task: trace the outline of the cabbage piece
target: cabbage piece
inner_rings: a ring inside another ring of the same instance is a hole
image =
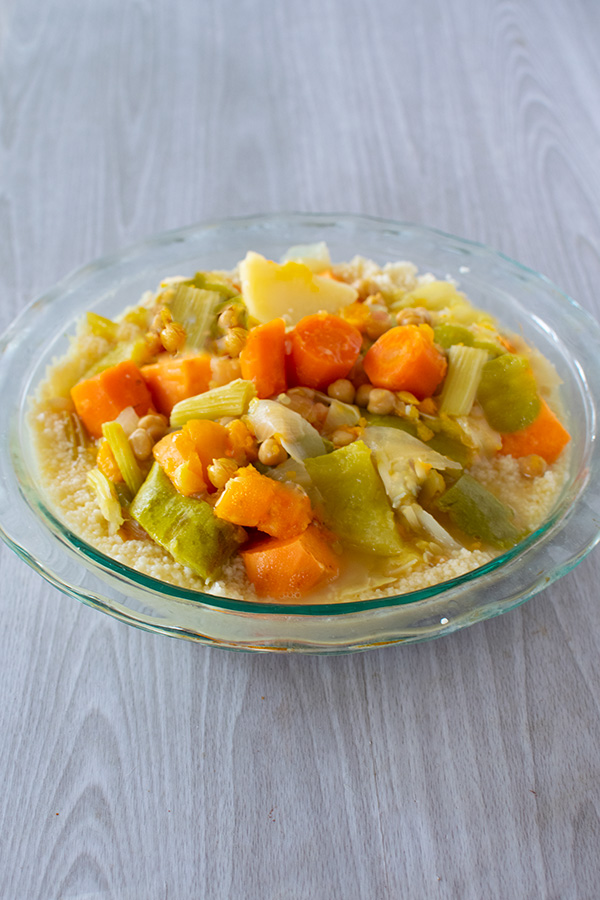
[[[121,506],[117,498],[114,485],[99,469],[95,468],[87,472],[87,482],[92,489],[101,512],[104,517],[108,522],[109,534],[112,535],[116,533],[124,521]]]
[[[363,433],[363,441],[372,451],[378,471],[381,477],[392,506],[396,509],[413,500],[431,468],[442,470],[461,470],[461,465],[433,450],[420,440],[398,429],[381,426],[368,426]]]
[[[417,503],[412,503],[401,506],[400,511],[407,525],[414,531],[421,531],[443,548],[450,550],[460,550],[461,546],[434,517]]]
[[[271,400],[261,400],[253,399],[250,404],[247,417],[259,442],[276,435],[286,451],[294,460],[301,461],[311,457],[319,456],[326,453],[326,446],[318,431],[299,414],[279,402]]]
[[[358,426],[360,419],[360,414],[357,407],[329,397],[329,409],[323,425],[323,430],[329,434],[340,428]]]
[[[278,481],[284,482],[297,485],[303,488],[309,497],[314,508],[322,505],[323,499],[320,493],[313,483],[305,464],[290,457],[282,463],[275,467],[266,467],[264,474]]]

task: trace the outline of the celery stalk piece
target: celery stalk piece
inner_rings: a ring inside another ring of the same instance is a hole
[[[370,451],[363,441],[358,440],[329,454],[305,460],[305,465],[313,483],[322,496],[325,523],[347,545],[359,547],[375,555],[387,556],[401,553],[403,546],[385,490],[373,464]]]
[[[431,469],[442,470],[461,470],[460,464],[438,453],[423,442],[407,433],[396,429],[369,425],[364,431],[363,440],[373,453],[376,466],[391,504],[395,509],[413,501]]]
[[[256,396],[256,391],[252,382],[241,379],[237,379],[227,384],[210,390],[181,401],[174,406],[170,418],[171,427],[180,428],[190,419],[216,419],[226,416],[238,417],[246,414],[251,400]]]
[[[125,482],[134,496],[142,485],[144,477],[122,426],[118,421],[102,424],[102,431],[110,446],[117,464]]]
[[[474,478],[464,473],[459,480],[436,501],[436,506],[444,512],[448,513],[453,523],[466,534],[478,539],[498,549],[508,549],[518,542],[522,536],[512,522],[512,511]]]
[[[111,367],[127,360],[131,360],[139,367],[143,366],[151,360],[152,356],[149,346],[145,338],[141,337],[131,341],[119,343],[98,360],[85,374],[85,378],[90,378]]]
[[[290,409],[283,404],[273,400],[254,400],[249,404],[248,417],[258,441],[261,442],[276,434],[287,453],[295,460],[301,461],[307,458],[321,455],[327,452],[326,446],[319,432],[298,413]]]
[[[210,333],[217,309],[223,298],[222,294],[218,291],[195,287],[185,283],[178,283],[175,288],[173,298],[169,303],[169,307],[174,320],[179,323],[185,328],[187,346],[199,349],[203,348],[206,340]]]
[[[205,501],[184,496],[177,491],[156,461],[148,476],[131,504],[130,511],[132,516],[158,544],[165,548],[178,563],[187,567],[207,581],[214,580],[245,538],[245,532],[237,526],[221,520],[216,517],[211,506]]]
[[[483,367],[487,361],[488,355],[485,350],[458,344],[454,344],[448,350],[448,370],[441,395],[440,412],[455,416],[464,416],[470,413],[477,391]]]
[[[94,493],[96,500],[104,518],[107,520],[109,528],[109,534],[114,534],[120,528],[124,521],[120,504],[113,484],[98,468],[94,468],[87,473],[87,480]]]
[[[89,444],[87,433],[78,415],[73,412],[66,413],[65,426],[65,434],[70,445],[72,458],[76,459],[79,453],[79,448],[85,449]]]
[[[235,298],[240,298],[239,291],[231,284],[226,281],[223,276],[217,272],[197,272],[192,279],[182,279],[182,283],[193,286],[199,289],[204,289],[209,291],[218,292],[221,296],[221,300],[231,300]]]
[[[88,311],[86,315],[87,324],[89,329],[93,335],[104,338],[110,341],[114,341],[117,339],[118,325],[111,320],[94,312]]]

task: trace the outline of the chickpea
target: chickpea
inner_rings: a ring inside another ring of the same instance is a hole
[[[153,443],[147,431],[139,427],[132,432],[128,439],[132,450],[136,458],[140,461],[148,460],[152,453],[152,447]]]
[[[327,390],[328,395],[333,399],[335,399],[345,403],[352,404],[354,401],[356,391],[351,381],[347,379],[338,379],[330,384]]]
[[[149,351],[151,355],[157,355],[162,351],[163,347],[158,333],[149,331],[145,336],[146,343]]]
[[[235,307],[231,306],[225,308],[219,316],[217,322],[219,328],[224,332],[228,331],[238,325],[238,316]]]
[[[248,334],[246,329],[239,327],[231,327],[226,333],[223,339],[223,345],[226,350],[228,355],[232,358],[238,358],[245,345]]]
[[[168,324],[172,322],[172,315],[168,307],[164,306],[156,313],[153,319],[151,327],[156,331],[159,332]]]
[[[221,490],[238,469],[238,465],[235,460],[227,458],[217,458],[207,468],[208,478],[215,488]]]
[[[373,388],[370,392],[367,405],[368,411],[374,414],[387,415],[393,413],[395,405],[395,395],[389,390],[377,388]]]
[[[373,386],[369,383],[370,384],[363,384],[359,386],[356,392],[355,398],[355,402],[358,406],[363,407],[367,407],[369,402],[369,398],[372,390],[374,390]]]
[[[170,322],[160,331],[160,338],[165,350],[173,354],[183,348],[186,340],[186,332],[181,324],[174,322]]]
[[[336,448],[346,446],[351,443],[356,439],[356,435],[352,432],[346,429],[338,429],[329,436],[331,441]]]
[[[158,414],[149,414],[139,419],[138,428],[146,431],[152,440],[157,441],[165,435],[167,430],[167,422],[165,417]]]
[[[396,316],[396,321],[398,325],[410,325],[431,324],[431,316],[428,310],[423,307],[408,307],[399,311]]]
[[[270,437],[263,441],[260,446],[258,452],[258,459],[263,465],[274,466],[278,465],[283,462],[288,458],[288,454],[275,437]]]

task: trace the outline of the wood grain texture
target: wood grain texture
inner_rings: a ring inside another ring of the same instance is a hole
[[[600,632],[598,618],[599,553],[519,610],[440,641],[342,658],[294,658],[226,653],[135,631],[61,596],[3,547],[0,551],[2,654],[0,689],[0,900],[145,898],[386,900],[393,898],[593,900],[600,884]],[[283,210],[354,211],[420,222],[490,244],[545,273],[599,317],[600,249],[600,6],[588,0],[492,0],[488,3],[391,0],[304,0],[273,4],[263,0],[46,0],[0,0],[0,324],[75,267],[159,230],[222,216]]]

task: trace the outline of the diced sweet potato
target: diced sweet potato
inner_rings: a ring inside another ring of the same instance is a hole
[[[311,525],[302,534],[287,540],[269,538],[240,553],[243,559],[247,575],[260,596],[268,596],[278,599],[295,600],[318,586],[330,582],[338,576],[340,567],[338,558],[329,545],[326,538],[316,526]]]

